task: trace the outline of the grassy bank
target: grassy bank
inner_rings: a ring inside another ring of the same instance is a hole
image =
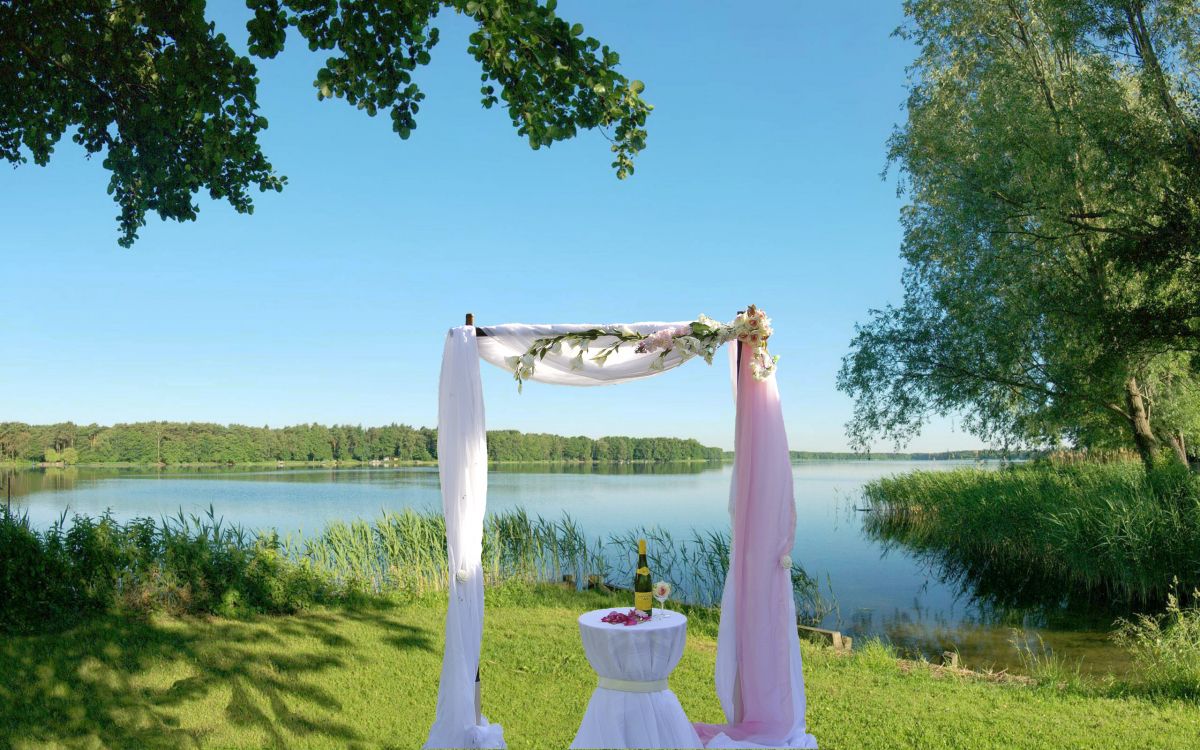
[[[1103,464],[1052,465],[1044,463],[1014,466],[995,471],[966,469],[944,472],[915,472],[871,482],[864,490],[872,508],[865,523],[870,533],[936,559],[949,575],[969,580],[978,592],[1006,604],[1028,604],[1074,596],[1135,607],[1160,606],[1174,590],[1186,595],[1200,585],[1200,477],[1181,466],[1167,466],[1147,474],[1138,463],[1118,462]]]
[[[443,598],[436,594],[402,599],[377,599],[358,607],[322,607],[288,617],[253,616],[248,619],[104,616],[61,635],[10,637],[0,647],[0,746],[15,748],[137,747],[266,748],[418,747],[433,716],[442,644]],[[1200,710],[1194,702],[1142,698],[991,680],[898,660],[876,645],[846,656],[804,642],[809,724],[823,748],[1102,748],[1123,747],[1193,748],[1200,744]],[[624,604],[624,598],[515,584],[489,590],[483,656],[485,713],[503,725],[511,748],[561,748],[569,745],[596,682],[580,647],[575,618],[582,610]],[[688,647],[671,683],[691,720],[720,721],[722,716],[711,685],[716,645],[713,621],[690,622]]]

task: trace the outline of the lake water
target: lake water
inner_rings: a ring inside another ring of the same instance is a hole
[[[859,638],[878,635],[910,654],[939,658],[944,650],[957,650],[968,667],[1021,670],[1013,639],[1015,627],[1069,661],[1082,660],[1083,671],[1123,673],[1129,665],[1122,652],[1113,646],[1106,632],[1112,616],[1046,618],[1046,613],[1012,612],[974,601],[969,586],[944,582],[937,563],[874,540],[861,526],[860,489],[870,479],[916,469],[943,470],[971,464],[955,462],[856,461],[795,463],[794,471],[798,524],[793,559],[821,584],[822,595],[837,606],[821,624]],[[13,503],[39,527],[46,527],[66,511],[97,516],[109,509],[117,519],[206,512],[210,505],[218,516],[249,528],[313,534],[333,519],[375,518],[382,510],[441,509],[437,470],[432,467],[360,468],[151,470],[71,468],[17,472],[13,481]],[[625,466],[606,468],[568,466],[502,467],[489,475],[489,511],[517,508],[552,519],[568,512],[590,536],[605,536],[641,526],[658,526],[684,536],[689,530],[727,530],[730,466],[685,465],[681,466]]]

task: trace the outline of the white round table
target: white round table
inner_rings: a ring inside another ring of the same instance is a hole
[[[702,743],[674,693],[668,688],[667,679],[681,658],[686,638],[686,617],[677,612],[632,626],[601,622],[613,609],[586,612],[578,618],[583,646],[589,662],[600,678],[571,748],[702,748]],[[654,610],[656,617],[664,611]]]

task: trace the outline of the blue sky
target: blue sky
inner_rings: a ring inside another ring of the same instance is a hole
[[[701,313],[725,320],[751,302],[773,315],[786,419],[793,449],[843,449],[851,403],[834,385],[856,321],[900,295],[899,207],[893,184],[881,180],[887,136],[903,115],[905,68],[914,50],[889,34],[901,22],[900,2],[766,3],[561,2],[558,12],[620,51],[624,73],[646,81],[650,137],[633,178],[620,183],[612,174],[607,142],[595,132],[535,153],[515,134],[505,113],[479,106],[479,69],[465,52],[467,25],[449,13],[438,19],[443,38],[418,80],[427,94],[412,139],[400,141],[385,114],[373,119],[339,101],[317,102],[311,84],[320,60],[294,39],[280,58],[259,62],[261,109],[271,124],[262,141],[268,157],[290,183],[283,193],[259,195],[252,217],[203,199],[199,221],[180,225],[151,218],[134,249],[120,249],[105,170],[66,140],[48,166],[0,170],[4,315],[0,317],[0,420],[102,422],[166,419],[281,425],[302,422],[433,425],[443,331],[472,310],[480,322],[613,322],[690,319]],[[519,396],[507,373],[483,365],[489,427],[577,434],[679,435],[730,448],[733,416],[726,369],[695,362],[663,377],[613,388],[571,389],[532,384]],[[937,420],[910,447],[933,450],[978,446],[950,420]],[[246,13],[240,2],[209,0],[213,21],[240,45]]]

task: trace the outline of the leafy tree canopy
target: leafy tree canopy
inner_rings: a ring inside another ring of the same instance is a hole
[[[891,139],[890,157],[901,173],[900,191],[911,201],[903,210],[904,304],[879,310],[858,330],[838,383],[857,400],[850,433],[862,445],[878,434],[905,442],[931,413],[963,412],[968,429],[993,440],[1040,443],[1109,439],[1118,430],[1148,458],[1165,442],[1182,458],[1196,438],[1196,354],[1200,349],[1200,8],[1179,0],[911,0],[904,5],[909,21],[898,34],[919,44],[907,106],[908,118]]]
[[[412,73],[429,62],[440,35],[434,21],[443,8],[468,17],[475,25],[467,51],[480,63],[483,106],[504,105],[516,129],[536,149],[576,135],[580,129],[610,129],[615,172],[620,179],[634,173],[633,157],[645,146],[645,121],[651,108],[641,97],[644,85],[617,72],[620,55],[556,14],[556,0],[245,0],[254,15],[247,25],[249,56],[239,54],[205,16],[206,0],[23,0],[0,3],[0,156],[15,165],[31,160],[45,166],[66,132],[90,154],[101,154],[111,175],[108,190],[119,206],[120,245],[130,247],[151,210],[164,219],[195,220],[199,208],[193,196],[202,190],[244,213],[253,212],[252,189],[281,191],[286,183],[260,149],[259,135],[268,125],[257,104],[257,71],[251,57],[273,58],[295,34],[326,57],[314,80],[318,98],[338,97],[371,115],[388,111],[394,131],[403,139],[413,133],[423,95]]]

